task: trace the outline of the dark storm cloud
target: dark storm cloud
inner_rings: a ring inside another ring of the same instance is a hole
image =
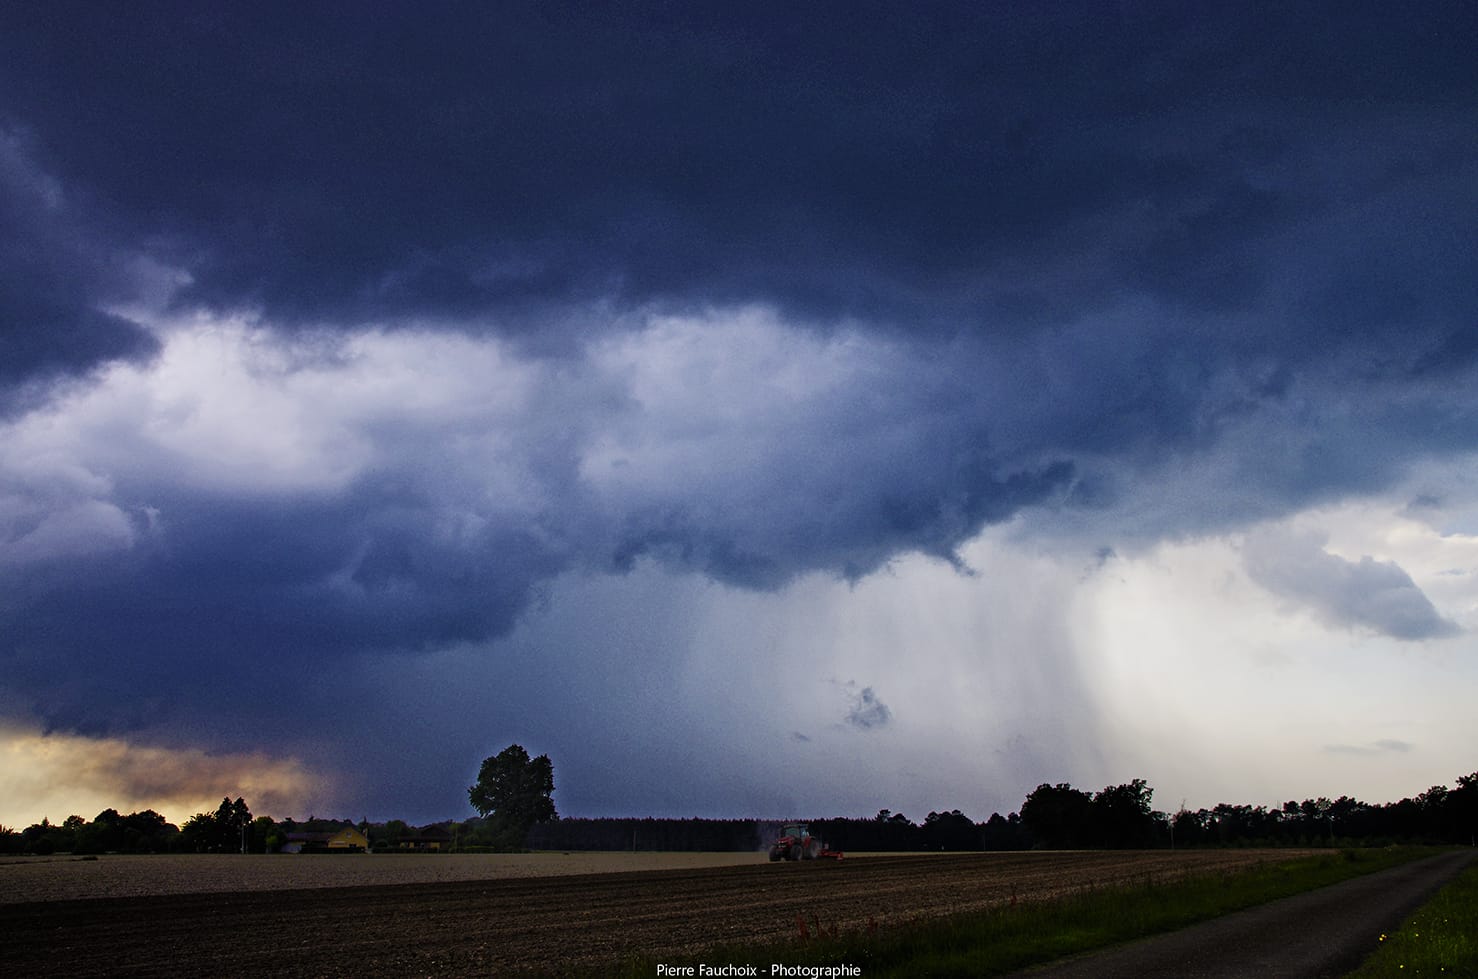
[[[417,651],[505,634],[539,582],[566,564],[550,542],[521,527],[498,526],[451,541],[439,527],[446,507],[405,488],[371,483],[331,502],[161,501],[168,525],[149,531],[137,517],[137,543],[128,549],[55,561],[42,559],[0,572],[11,594],[3,613],[7,678],[37,697],[27,709],[60,728],[102,734],[166,719],[177,712],[196,722],[200,714],[233,706],[243,690],[281,673],[319,674],[364,653]],[[267,712],[294,710],[291,700]],[[153,716],[135,716],[141,703]]]
[[[241,738],[228,721],[249,711],[304,727],[334,725],[289,678],[330,685],[333,665],[505,636],[549,581],[572,569],[627,572],[646,560],[750,588],[778,588],[812,571],[858,579],[910,550],[948,560],[983,527],[1034,509],[1145,520],[1147,536],[1219,526],[1390,483],[1416,457],[1473,447],[1478,251],[1475,16],[1472,5],[1301,4],[1164,11],[1093,4],[856,7],[464,5],[114,5],[47,3],[0,8],[0,389],[0,411],[47,406],[51,380],[160,351],[155,336],[117,311],[137,306],[261,323],[264,349],[306,329],[353,337],[367,324],[512,337],[507,356],[552,372],[510,420],[481,406],[418,422],[397,399],[291,451],[324,468],[343,445],[372,441],[380,451],[348,480],[248,486],[271,452],[232,469],[241,485],[192,483],[191,462],[240,452],[229,438],[162,447],[150,441],[193,418],[214,392],[203,389],[77,446],[47,443],[48,415],[0,455],[0,664],[22,709],[60,728],[101,732],[187,713],[200,740]],[[1299,557],[1323,584],[1279,583],[1328,614],[1408,639],[1452,628],[1395,565],[1344,562],[1320,551]],[[710,325],[749,308],[773,312],[774,327],[731,336]],[[698,351],[663,349],[652,322],[681,315]],[[852,725],[880,727],[891,715],[868,688],[846,715]],[[252,424],[309,427],[333,412],[332,399]],[[1232,458],[1210,478],[1162,487],[1218,451]],[[432,357],[418,389],[440,389],[455,370]],[[666,375],[685,372],[694,390],[664,401]],[[501,492],[526,493],[537,505],[499,510]],[[601,361],[624,338],[635,340],[626,361]],[[467,402],[511,382],[490,375]],[[506,458],[528,465],[499,483]]]
[[[993,460],[981,459],[978,473],[940,473],[936,459],[901,451],[888,462],[894,473],[856,473],[873,481],[837,489],[838,496],[797,496],[765,526],[737,523],[717,505],[638,511],[622,522],[611,565],[617,571],[630,570],[637,558],[652,557],[747,588],[770,589],[781,587],[804,571],[827,570],[855,580],[873,572],[901,551],[916,550],[958,565],[955,549],[989,523],[996,522],[1070,484],[1072,467],[1062,462],[996,479]],[[805,484],[812,482],[804,473],[783,471],[775,475]],[[915,460],[919,469],[907,468]]]
[[[1318,537],[1261,535],[1249,540],[1244,550],[1246,568],[1253,579],[1276,594],[1293,599],[1336,625],[1360,627],[1401,640],[1420,640],[1456,636],[1462,629],[1439,613],[1406,571],[1395,563],[1364,556],[1355,563],[1324,550]]]
[[[801,315],[984,330],[1033,330],[1129,291],[1203,310],[1244,311],[1276,286],[1289,235],[1333,203],[1408,185],[1443,168],[1471,174],[1472,12],[1454,3],[1415,12],[1365,4],[1329,16],[1317,5],[1222,13],[1137,11],[1088,3],[1027,10],[968,3],[916,9],[569,8],[546,4],[417,8],[368,4],[343,17],[321,8],[23,8],[9,13],[3,42],[6,112],[36,128],[60,179],[95,192],[117,221],[145,235],[195,275],[182,301],[261,308],[275,319],[338,322],[433,315],[520,324],[535,309],[579,299],[683,306],[765,299]],[[1303,319],[1403,316],[1424,297],[1404,275],[1443,277],[1475,271],[1460,249],[1441,248],[1435,271],[1409,259],[1438,242],[1365,242],[1340,270],[1322,269]],[[1423,310],[1427,347],[1455,339],[1451,308]],[[1391,127],[1422,109],[1416,141]],[[1466,227],[1414,199],[1453,234]],[[1357,284],[1375,300],[1340,301]]]
[[[157,342],[139,325],[99,307],[99,303],[124,295],[120,270],[108,267],[118,260],[108,248],[90,240],[76,203],[67,199],[60,187],[39,169],[31,155],[32,142],[23,131],[8,130],[0,116],[0,254],[0,415],[34,401],[15,388],[28,380],[42,380],[86,370],[109,360],[145,357],[157,351]]]

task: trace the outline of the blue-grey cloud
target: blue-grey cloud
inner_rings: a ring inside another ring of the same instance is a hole
[[[1082,5],[883,8],[421,6],[199,8],[54,3],[0,9],[0,494],[0,659],[14,704],[58,728],[103,732],[176,718],[202,741],[237,739],[257,722],[333,726],[321,700],[285,679],[508,637],[550,584],[569,573],[624,574],[648,563],[750,589],[777,589],[813,572],[858,580],[911,551],[950,561],[982,527],[1034,514],[1030,527],[1090,528],[1095,544],[1237,526],[1309,503],[1387,487],[1416,459],[1478,448],[1473,316],[1478,307],[1474,23],[1469,5],[1343,5],[1333,18],[1316,3],[1183,14]],[[1343,561],[1315,550],[1271,557],[1259,579],[1332,617],[1406,639],[1452,629],[1394,564]],[[191,340],[254,330],[241,344],[194,351]],[[851,714],[887,721],[880,701]]]
[[[819,8],[782,15],[708,8],[588,12],[529,5],[339,16],[175,10],[8,15],[3,52],[5,112],[34,126],[62,181],[85,187],[116,220],[192,271],[182,301],[261,308],[278,321],[349,322],[400,316],[485,314],[513,329],[534,309],[580,297],[624,304],[743,302],[762,296],[800,314],[993,331],[1049,328],[1127,291],[1198,311],[1247,312],[1277,301],[1289,274],[1304,275],[1300,329],[1269,320],[1257,340],[1292,352],[1352,326],[1381,334],[1423,320],[1423,354],[1463,354],[1461,312],[1420,282],[1461,283],[1473,260],[1442,240],[1466,233],[1463,218],[1431,207],[1433,179],[1465,180],[1474,138],[1462,115],[1474,82],[1462,39],[1472,28],[1459,5],[1438,5],[1419,17],[1371,5],[1330,20],[1302,10],[1155,16],[1082,5],[1017,12],[960,3],[930,13]],[[1298,237],[1308,221],[1360,207],[1425,209],[1426,240],[1365,235],[1352,225],[1314,255]],[[1254,338],[1212,328],[1201,337],[1232,351]]]
[[[892,712],[888,706],[879,699],[871,687],[864,687],[852,693],[852,699],[845,718],[849,725],[864,730],[871,730],[887,726],[892,720]]]
[[[102,307],[105,302],[127,296],[127,276],[109,266],[124,260],[109,244],[90,237],[103,229],[88,229],[75,201],[68,200],[61,187],[34,160],[34,138],[24,130],[9,128],[0,113],[0,266],[0,414],[34,405],[41,392],[26,393],[26,383],[79,373],[111,360],[144,358],[158,351],[158,342],[139,325]]]
[[[198,712],[232,699],[253,676],[380,653],[413,653],[506,636],[546,583],[567,571],[627,572],[644,560],[749,588],[777,588],[810,571],[860,578],[907,550],[957,562],[954,549],[988,525],[1067,487],[1072,467],[990,450],[987,432],[962,441],[954,412],[914,411],[922,403],[949,404],[963,395],[953,384],[929,380],[882,397],[871,388],[889,347],[793,340],[782,326],[760,316],[649,329],[621,351],[596,354],[580,369],[501,361],[482,344],[408,336],[316,351],[278,374],[240,367],[180,394],[189,411],[139,406],[133,384],[199,384],[175,375],[177,351],[166,354],[165,381],[144,369],[13,424],[0,495],[0,577],[8,586],[4,615],[17,686],[34,694],[30,709],[52,724],[103,733],[161,716],[162,700]],[[199,411],[219,387],[234,393],[240,407]],[[200,355],[213,365],[243,349],[227,341]],[[723,367],[690,384],[695,359]],[[256,416],[293,419],[288,430],[264,426]],[[487,385],[515,392],[479,404]],[[798,382],[790,392],[772,370],[790,371]],[[42,455],[24,449],[41,438],[55,440]],[[294,711],[296,703],[273,697],[270,708]],[[200,689],[202,656],[209,662],[210,684]],[[408,355],[429,361],[405,376]],[[719,383],[733,396],[713,401]]]
[[[1323,549],[1323,541],[1315,535],[1261,533],[1250,538],[1244,546],[1245,565],[1252,579],[1276,594],[1294,600],[1335,625],[1363,628],[1402,640],[1419,640],[1448,637],[1460,633],[1460,626],[1441,615],[1406,571],[1394,562],[1364,557],[1352,562]]]

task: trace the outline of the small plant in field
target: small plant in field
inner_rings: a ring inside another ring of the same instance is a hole
[[[818,913],[813,912],[812,917],[809,924],[803,912],[798,912],[795,917],[798,940],[804,943],[813,939],[820,940],[839,940],[844,936],[844,932],[840,924],[834,923],[829,927],[822,923]],[[868,925],[869,933],[876,934],[877,926],[875,919],[869,918]]]

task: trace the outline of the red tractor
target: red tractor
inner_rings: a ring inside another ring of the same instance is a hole
[[[780,836],[772,844],[769,850],[769,858],[772,862],[783,860],[812,860],[821,858],[842,859],[843,855],[842,851],[829,849],[824,842],[812,836],[806,823],[790,823],[783,826]]]

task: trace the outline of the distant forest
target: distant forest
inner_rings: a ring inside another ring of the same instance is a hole
[[[1455,789],[1437,785],[1416,797],[1381,805],[1370,805],[1346,796],[1285,802],[1281,807],[1221,804],[1211,809],[1185,810],[1170,814],[1152,809],[1152,790],[1142,779],[1090,793],[1065,784],[1041,784],[1026,797],[1019,813],[995,814],[978,824],[958,810],[928,813],[920,823],[885,809],[872,818],[826,818],[809,820],[811,832],[836,849],[862,851],[994,850],[1259,846],[1350,846],[1401,843],[1474,844],[1478,831],[1478,773],[1459,778]],[[533,826],[527,837],[528,848],[571,850],[759,850],[769,845],[781,823],[761,820],[566,818]]]
[[[1478,841],[1478,773],[1458,777],[1454,789],[1439,785],[1399,802],[1371,805],[1346,796],[1289,801],[1278,807],[1221,804],[1211,808],[1168,813],[1152,809],[1152,790],[1142,779],[1090,793],[1065,784],[1041,784],[1026,797],[1019,811],[976,822],[958,810],[928,813],[920,822],[886,809],[869,818],[810,819],[811,832],[836,849],[860,851],[991,850],[1261,846],[1363,846],[1395,843],[1474,844]],[[123,815],[109,808],[90,821],[74,814],[58,825],[45,820],[18,831],[0,825],[0,854],[139,852],[275,852],[295,833],[360,828],[375,851],[399,849],[405,841],[435,838],[444,842],[443,850],[474,852],[494,850],[495,833],[489,819],[448,820],[417,828],[397,819],[382,823],[342,819],[277,820],[252,814],[243,799],[225,799],[214,813],[198,813],[179,828],[151,810]],[[779,832],[780,821],[755,819],[561,818],[532,826],[523,844],[531,850],[759,851]]]

